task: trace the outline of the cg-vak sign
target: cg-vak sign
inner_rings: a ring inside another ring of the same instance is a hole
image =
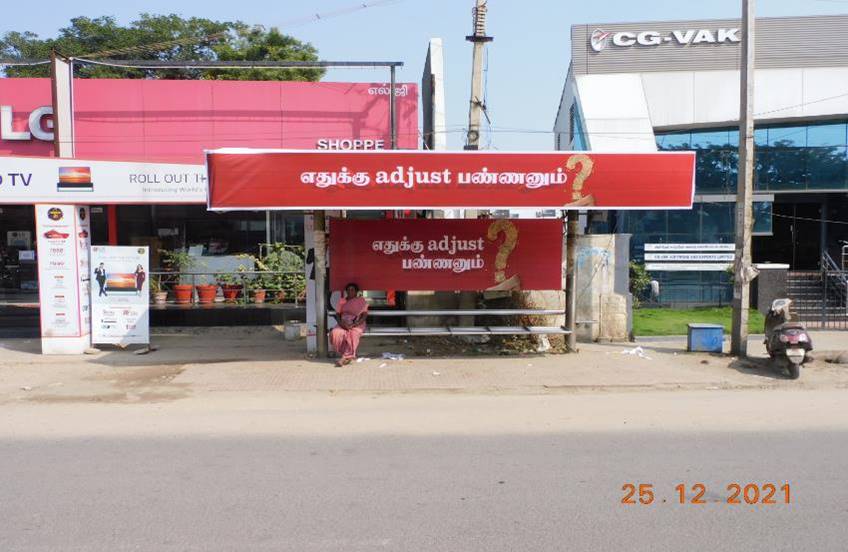
[[[541,153],[398,151],[349,152],[285,150],[224,149],[207,152],[207,164],[210,180],[208,205],[211,210],[382,209],[434,209],[457,208],[499,209],[520,208],[643,209],[690,209],[693,200],[695,152],[670,152],[622,154],[583,152],[549,152]]]
[[[500,289],[549,290],[562,288],[562,221],[555,219],[521,220],[515,219],[402,219],[363,220],[332,219],[330,226],[330,285],[333,290],[342,290],[348,282],[354,282],[364,289],[436,290],[477,290]]]
[[[655,46],[671,43],[681,45],[736,43],[741,42],[740,28],[719,28],[717,29],[696,29],[674,30],[669,33],[664,33],[656,31],[629,31],[611,32],[596,28],[591,34],[589,40],[590,47],[596,52],[601,52],[610,44],[616,47],[649,46]]]

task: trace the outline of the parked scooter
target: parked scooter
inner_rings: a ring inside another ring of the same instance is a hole
[[[791,379],[797,379],[800,375],[800,366],[809,360],[808,354],[813,348],[812,341],[804,325],[798,322],[791,322],[789,308],[791,304],[791,299],[778,299],[773,302],[770,310],[765,319],[764,330],[766,348],[770,357],[776,361],[783,368],[787,369]]]

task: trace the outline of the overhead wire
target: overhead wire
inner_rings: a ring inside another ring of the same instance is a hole
[[[167,48],[214,41],[228,36],[232,32],[231,28],[206,35],[195,36],[121,48],[98,51],[84,54],[80,57],[93,58],[110,57],[120,54],[128,54],[138,52],[155,53]],[[358,12],[366,9],[400,3],[407,0],[376,0],[368,2],[358,2],[352,5],[334,10],[291,19],[282,22],[275,26],[282,29],[304,26],[304,25]]]

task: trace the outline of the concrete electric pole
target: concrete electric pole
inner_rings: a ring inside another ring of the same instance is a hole
[[[476,4],[472,11],[473,26],[472,34],[465,38],[473,44],[473,50],[471,84],[471,93],[469,107],[469,120],[465,150],[479,150],[480,130],[480,125],[485,108],[483,101],[483,60],[486,43],[491,42],[493,38],[486,35],[487,0],[475,0]],[[473,309],[476,305],[477,293],[472,291],[460,291],[459,304],[461,309]],[[462,316],[459,321],[460,326],[471,326],[475,323],[473,316]],[[479,212],[474,209],[465,209],[463,218],[476,219]]]
[[[731,348],[731,354],[741,357],[747,356],[748,321],[748,313],[750,301],[750,282],[756,273],[751,264],[752,206],[753,184],[753,137],[754,131],[753,110],[755,24],[755,0],[742,0],[742,41],[740,83],[740,109],[738,174],[735,225],[736,238],[735,245],[734,285]]]
[[[465,150],[479,150],[480,128],[481,119],[484,114],[485,106],[483,102],[483,58],[486,44],[494,39],[486,35],[487,0],[476,0],[476,5],[472,11],[473,21],[473,33],[465,38],[473,44],[471,91],[469,110],[469,120]]]

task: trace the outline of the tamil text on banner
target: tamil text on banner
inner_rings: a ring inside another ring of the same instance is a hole
[[[201,204],[206,202],[206,173],[203,165],[187,165],[132,162],[98,161],[77,159],[6,157],[0,156],[0,204],[31,204],[39,202],[133,204]]]
[[[149,284],[148,280],[149,254],[147,247],[131,246],[93,246],[91,250],[92,316],[92,342],[99,344],[149,344]]]
[[[355,282],[361,289],[438,290],[476,290],[499,289],[550,290],[562,288],[562,222],[555,219],[522,220],[516,219],[411,219],[356,220],[332,219],[330,226],[330,285],[333,290],[341,290],[348,282]]]
[[[209,176],[209,208],[215,210],[252,209],[376,209],[414,208],[423,209],[470,208],[689,209],[693,201],[695,152],[618,153],[564,152],[534,153],[399,151],[371,152],[334,152],[279,150],[223,149],[207,153]]]
[[[90,232],[89,208],[85,206],[62,204],[35,205],[36,217],[37,248],[42,349],[43,354],[82,354],[90,345],[90,284],[88,276],[89,264]]]

